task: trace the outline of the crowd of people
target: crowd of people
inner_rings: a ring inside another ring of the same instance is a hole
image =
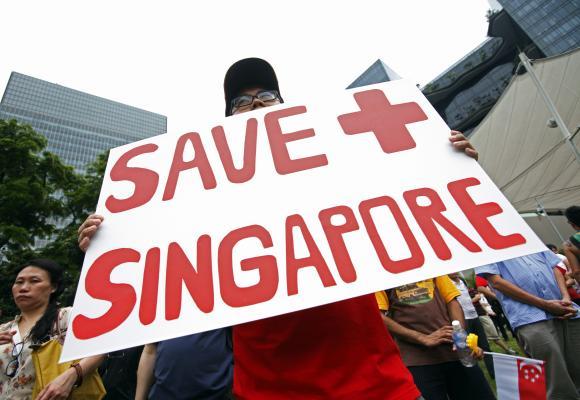
[[[49,381],[40,383],[38,357],[34,354],[48,342],[63,343],[66,333],[70,308],[58,306],[58,298],[62,290],[62,269],[51,260],[32,260],[21,267],[14,280],[12,293],[20,314],[13,320],[0,326],[0,399],[29,399],[35,394],[41,400],[74,398],[76,391],[87,385],[90,377],[99,376],[107,390],[106,399],[203,399],[210,400],[233,399],[390,399],[394,400],[495,399],[494,394],[479,365],[467,366],[461,363],[453,342],[452,321],[456,321],[469,332],[480,338],[472,356],[483,361],[489,376],[494,379],[493,359],[488,355],[491,341],[512,356],[518,352],[506,343],[512,335],[525,355],[546,361],[548,399],[580,399],[580,320],[578,315],[580,291],[580,232],[563,244],[559,255],[557,248],[475,268],[476,278],[471,281],[458,272],[335,303],[226,328],[191,335],[75,361]],[[238,61],[229,68],[224,81],[226,117],[283,102],[274,70],[265,60],[253,58]],[[103,220],[100,215],[90,215],[79,229],[79,246],[85,252]],[[461,133],[452,131],[450,145],[477,160],[477,152]],[[575,231],[580,231],[580,206],[572,206],[566,210],[566,217]]]

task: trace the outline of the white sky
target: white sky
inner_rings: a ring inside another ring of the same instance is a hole
[[[218,123],[223,117],[224,108],[222,87],[225,70],[238,59],[255,55],[267,59],[276,69],[284,99],[292,102],[306,100],[309,91],[337,87],[345,88],[379,57],[400,75],[421,84],[425,84],[484,40],[487,29],[485,13],[489,6],[486,0],[354,0],[231,1],[221,0],[197,1],[59,1],[19,1],[3,1],[0,5],[0,91],[4,89],[11,70],[168,116],[168,132],[178,133],[195,129],[196,124]]]

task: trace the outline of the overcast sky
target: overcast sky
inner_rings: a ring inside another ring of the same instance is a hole
[[[286,101],[304,101],[310,91],[346,87],[379,57],[400,75],[422,85],[426,83],[483,41],[487,30],[485,13],[489,6],[487,0],[375,0],[328,1],[318,0],[266,1],[262,0],[246,1],[109,1],[33,1],[19,0],[1,2],[0,44],[0,91],[4,89],[11,70],[168,116],[168,132],[179,133],[195,129],[196,124],[219,122],[223,117],[223,75],[231,63],[243,57],[256,56],[269,60],[277,71],[281,90]]]

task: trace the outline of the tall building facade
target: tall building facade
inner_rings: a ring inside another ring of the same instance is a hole
[[[94,161],[99,154],[111,148],[163,133],[167,131],[167,117],[127,105],[78,91],[16,72],[12,72],[0,104],[0,119],[13,119],[31,125],[35,131],[44,135],[48,142],[47,150],[58,155],[65,164],[73,166],[78,172],[83,172],[88,164]]]
[[[542,51],[547,56],[554,56],[576,48],[580,45],[580,0],[497,0],[508,14]]]
[[[580,47],[580,0],[498,0],[490,2],[493,6],[489,13],[488,37],[478,46],[423,87],[422,91],[434,107],[451,128],[463,132],[468,135],[473,131],[495,104],[514,75],[523,71],[519,66],[518,52],[523,51],[532,59],[536,59],[559,54]],[[395,79],[388,74],[392,71],[379,59],[351,84],[348,88],[389,81]]]
[[[519,65],[518,53],[523,50],[531,60],[564,53],[580,46],[580,0],[497,0],[503,7],[493,9],[489,15],[488,38],[477,47],[429,83],[423,87],[423,92],[451,128],[462,131],[468,135],[474,130],[495,104],[514,75],[525,71]]]
[[[455,130],[461,131],[468,135],[485,116],[499,98],[510,81],[516,70],[517,49],[514,41],[504,37],[489,37],[477,47],[422,88],[423,93],[450,127]]]

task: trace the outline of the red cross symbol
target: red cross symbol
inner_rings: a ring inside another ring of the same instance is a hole
[[[361,111],[338,116],[338,120],[345,134],[351,135],[369,132],[374,133],[384,153],[392,153],[411,149],[417,146],[406,127],[406,124],[426,120],[427,116],[417,103],[411,102],[393,105],[389,102],[382,90],[374,89],[362,92],[355,93],[354,97]]]

